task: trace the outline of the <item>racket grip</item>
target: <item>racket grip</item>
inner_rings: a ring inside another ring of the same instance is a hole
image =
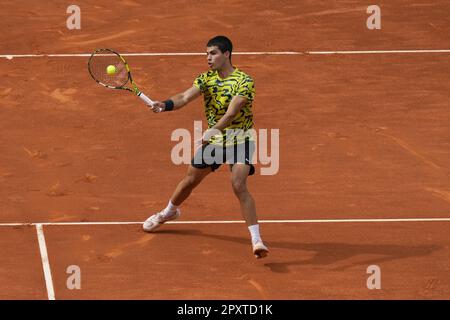
[[[140,98],[149,106],[153,106],[154,102],[143,93],[141,92],[138,94],[139,98]]]

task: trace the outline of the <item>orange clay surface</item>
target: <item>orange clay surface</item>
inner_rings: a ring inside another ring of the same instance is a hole
[[[450,218],[450,92],[448,52],[415,54],[313,55],[233,55],[233,64],[254,77],[257,92],[254,107],[256,129],[280,129],[280,172],[271,176],[261,175],[262,163],[248,182],[261,220],[403,218]],[[261,224],[261,232],[271,251],[268,258],[256,261],[252,255],[248,231],[244,224],[169,224],[152,234],[142,233],[140,225],[113,225],[43,226],[57,299],[450,299],[450,222],[293,223]],[[87,57],[0,58],[0,223],[51,222],[141,221],[164,206],[188,166],[172,164],[170,153],[176,142],[170,140],[172,131],[183,127],[194,133],[194,120],[204,120],[201,98],[177,112],[153,114],[139,99],[126,92],[110,90],[97,85],[87,73]],[[223,4],[201,1],[125,1],[81,1],[81,30],[66,29],[66,4],[47,1],[0,2],[0,54],[89,53],[102,46],[125,53],[162,52],[205,52],[206,40],[220,33],[232,38],[236,52],[354,50],[450,49],[450,5],[445,1],[377,1],[382,10],[382,30],[367,30],[365,1],[228,1]],[[12,227],[0,226],[0,299],[48,299],[35,227],[30,226]],[[151,98],[162,100],[191,86],[195,77],[207,69],[205,56],[176,56],[126,57],[138,86]],[[241,220],[239,204],[231,189],[229,169],[226,165],[206,179],[183,205],[180,221],[213,220]],[[67,290],[67,266],[79,265],[82,272],[82,290]],[[367,266],[378,265],[382,272],[382,290],[367,290]]]

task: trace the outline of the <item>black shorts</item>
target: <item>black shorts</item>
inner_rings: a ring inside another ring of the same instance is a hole
[[[230,170],[235,163],[242,163],[250,166],[250,170],[249,175],[253,175],[255,172],[255,168],[252,163],[252,158],[255,151],[255,141],[245,141],[245,143],[237,144],[233,146],[227,146],[227,147],[218,145],[208,144],[203,145],[195,154],[191,161],[191,165],[196,168],[201,169],[211,167],[212,171],[216,170],[224,163],[230,164]]]

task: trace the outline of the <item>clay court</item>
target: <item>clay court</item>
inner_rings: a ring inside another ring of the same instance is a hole
[[[78,1],[81,11],[81,30],[67,30],[65,1],[0,1],[0,107],[0,299],[432,299],[450,299],[450,61],[450,3],[446,1],[376,1],[381,10],[381,30],[369,30],[366,25],[368,1],[206,1],[188,0],[160,1],[128,0],[120,1]],[[255,175],[249,178],[249,188],[255,198],[262,234],[270,249],[269,257],[257,260],[253,257],[248,233],[230,183],[230,173],[227,165],[207,177],[182,207],[182,217],[151,234],[142,231],[142,221],[165,206],[173,190],[188,168],[171,162],[171,133],[179,127],[192,131],[195,119],[206,125],[201,98],[177,112],[154,114],[132,93],[102,88],[91,79],[87,69],[89,54],[98,48],[112,48],[125,55],[136,82],[147,95],[159,101],[190,87],[196,76],[207,70],[205,47],[207,40],[220,33],[228,36],[234,43],[233,64],[254,77],[256,88],[254,111],[256,129],[279,129],[279,172],[274,175],[260,175],[264,164],[258,163]],[[68,290],[66,269],[73,264],[81,269],[81,289]],[[367,289],[368,267],[375,264],[381,271],[381,289]]]

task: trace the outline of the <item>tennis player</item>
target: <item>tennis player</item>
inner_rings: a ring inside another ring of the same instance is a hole
[[[166,112],[180,109],[193,100],[203,95],[208,128],[203,135],[201,145],[197,150],[185,176],[178,185],[172,195],[166,208],[148,218],[143,225],[143,229],[148,232],[152,232],[165,222],[176,219],[180,216],[180,206],[207,175],[216,170],[225,162],[230,164],[232,188],[240,203],[242,214],[250,231],[253,253],[257,259],[267,256],[269,250],[261,238],[254,200],[247,188],[247,177],[254,174],[255,169],[251,161],[255,148],[255,143],[249,131],[253,126],[252,102],[255,96],[254,82],[251,77],[234,66],[231,61],[232,49],[232,43],[226,36],[216,36],[207,42],[207,62],[210,70],[199,75],[195,80],[192,87],[181,93],[175,95],[163,102],[157,101],[150,108],[155,112]]]

